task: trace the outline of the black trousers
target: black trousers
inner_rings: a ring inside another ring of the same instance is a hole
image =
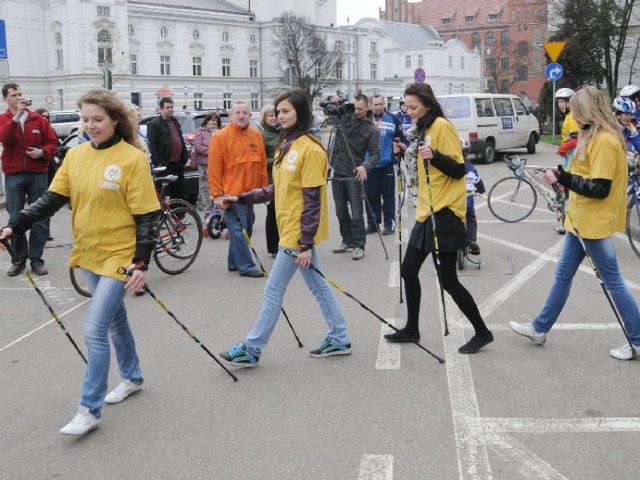
[[[279,244],[279,235],[276,218],[275,200],[273,200],[267,204],[267,212],[265,224],[265,228],[267,248],[268,253],[277,253]]]
[[[165,194],[169,193],[168,194],[171,199],[177,198],[184,199],[184,165],[180,162],[170,162],[166,164],[167,170],[163,172],[162,176],[173,175],[178,175],[178,180],[167,187]]]

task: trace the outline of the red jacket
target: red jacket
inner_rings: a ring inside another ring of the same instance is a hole
[[[49,167],[49,160],[55,156],[58,146],[57,136],[48,122],[40,115],[27,109],[27,117],[24,124],[24,133],[19,124],[13,121],[13,114],[8,108],[5,113],[0,116],[0,142],[3,148],[1,158],[3,174],[8,175],[26,172],[36,173],[47,172]],[[33,159],[25,153],[31,146],[44,149],[44,154],[42,158]]]

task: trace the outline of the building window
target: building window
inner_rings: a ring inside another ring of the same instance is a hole
[[[101,64],[106,64],[104,63],[112,64],[112,48],[107,46],[99,46],[98,49],[98,63]]]
[[[475,32],[471,35],[472,43],[472,48],[477,48],[479,49],[481,45],[481,42],[479,33]]]
[[[345,44],[343,41],[339,40],[337,41],[336,41],[334,45],[334,49],[335,51],[344,52],[345,50]]]
[[[495,45],[495,34],[492,32],[487,32],[486,37],[486,45],[490,47],[496,46]]]
[[[202,57],[193,57],[193,76],[202,76]]]
[[[129,56],[130,74],[134,75],[138,75],[137,66],[137,54],[130,54]]]
[[[509,80],[502,80],[501,83],[500,93],[507,94],[509,91]]]
[[[250,78],[257,78],[258,76],[258,60],[249,60],[249,74]]]
[[[528,79],[528,68],[526,65],[522,65],[518,67],[517,76],[518,81],[527,81]]]
[[[496,85],[494,80],[489,80],[488,79],[487,84],[488,93],[496,93]]]
[[[495,73],[495,59],[492,57],[487,57],[486,60],[485,64],[486,66],[486,71],[492,73],[492,74]]]
[[[501,46],[508,46],[510,41],[509,32],[508,30],[505,30],[501,32],[501,38],[500,42]]]
[[[63,60],[63,51],[61,48],[57,48],[59,49],[56,49],[56,68],[58,69],[62,69],[64,65]]]
[[[454,84],[450,83],[448,85],[448,94],[452,94],[453,92],[453,85]]]
[[[405,58],[405,68],[411,68],[411,55],[406,55]]]
[[[518,43],[518,55],[521,57],[523,57],[527,55],[528,53],[528,43],[524,41]]]
[[[104,29],[99,31],[97,35],[97,39],[98,43],[106,44],[107,43],[111,43],[111,35],[109,31]]]
[[[161,55],[160,60],[160,75],[164,75],[166,76],[170,75],[170,56],[166,55]]]
[[[501,71],[505,71],[509,69],[509,57],[505,55],[500,57],[500,69]]]
[[[232,94],[230,93],[223,93],[223,108],[227,110],[229,110],[231,107],[231,102]]]
[[[423,54],[418,54],[418,66],[422,67],[424,62],[424,59]]]
[[[460,66],[461,70],[464,70],[465,66],[465,57],[460,57]]]
[[[249,40],[251,45],[255,45],[256,43],[256,36],[255,34],[251,34],[249,37]]]
[[[521,12],[522,11],[518,10],[516,12],[516,20],[520,20],[521,18]]]
[[[370,53],[377,53],[378,49],[378,45],[377,41],[371,41],[370,44]]]
[[[489,14],[488,16],[488,20],[490,21],[494,21],[499,19],[499,14]]]
[[[464,18],[464,22],[469,23],[474,22],[475,20],[475,16],[465,16]]]
[[[442,18],[442,24],[444,25],[451,24],[452,20],[451,18]]]
[[[110,17],[110,6],[97,5],[97,16],[100,17]]]
[[[229,35],[228,31],[225,30],[222,34],[222,42],[226,44],[227,43],[229,42]]]
[[[201,35],[200,32],[198,28],[195,28],[192,32],[192,37],[194,41],[199,41]]]
[[[250,102],[251,110],[255,111],[259,110],[259,98],[258,100],[259,94],[257,93],[251,93],[251,100]]]
[[[133,24],[128,24],[128,36],[131,38],[135,37],[135,28]]]
[[[454,56],[450,55],[448,57],[448,68],[453,68],[453,57]]]
[[[526,10],[525,15],[525,19],[530,19],[531,17],[531,12],[530,10]]]
[[[231,75],[231,70],[230,72],[231,64],[231,58],[222,58],[222,76],[225,77],[230,77]]]
[[[160,28],[160,37],[163,39],[167,38],[168,34],[168,30],[167,27],[164,26]]]
[[[342,79],[343,77],[343,68],[342,64],[338,64],[336,68],[336,78],[338,79]]]
[[[374,63],[370,64],[370,79],[375,80],[377,79],[377,64],[372,64]]]
[[[193,102],[194,110],[202,110],[203,108],[203,93],[198,93],[194,92],[193,97]]]

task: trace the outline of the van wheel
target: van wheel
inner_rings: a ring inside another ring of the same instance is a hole
[[[484,161],[486,164],[490,164],[494,162],[496,155],[494,142],[491,140],[487,140],[485,144],[484,151]]]
[[[527,149],[527,153],[530,154],[535,154],[536,152],[536,137],[534,133],[531,133],[526,147]]]

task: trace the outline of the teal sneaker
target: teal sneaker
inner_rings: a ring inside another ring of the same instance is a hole
[[[243,342],[242,341],[227,351],[219,354],[219,356],[222,362],[230,366],[242,368],[252,368],[257,367],[259,358],[251,353]]]
[[[344,345],[335,342],[328,336],[321,344],[318,348],[311,351],[309,353],[310,356],[319,358],[331,356],[336,355],[349,355],[351,352],[351,343]]]

